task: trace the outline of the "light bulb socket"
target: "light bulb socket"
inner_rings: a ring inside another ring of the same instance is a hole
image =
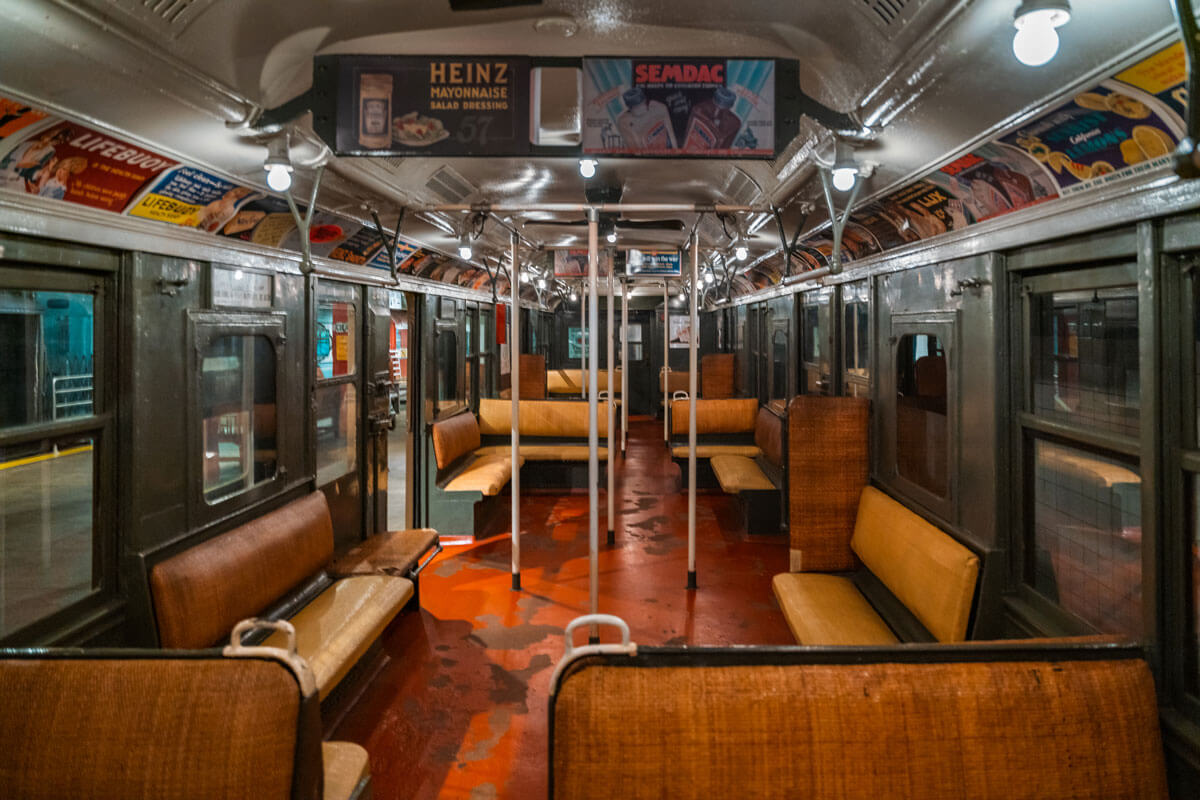
[[[579,169],[581,176],[587,179],[594,177],[598,164],[597,160],[589,158],[579,159]]]
[[[1014,25],[1018,30],[1037,20],[1043,19],[1054,28],[1061,27],[1070,21],[1071,13],[1069,0],[1022,0],[1014,14]]]

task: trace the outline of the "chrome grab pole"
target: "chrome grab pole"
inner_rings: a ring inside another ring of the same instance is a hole
[[[520,568],[520,466],[519,450],[520,444],[519,420],[520,381],[519,377],[520,343],[520,270],[518,266],[518,253],[519,237],[513,232],[511,239],[511,266],[510,373],[511,411],[510,416],[511,438],[511,513],[512,589],[516,591],[521,589]]]
[[[587,344],[587,303],[584,295],[587,289],[586,285],[581,295],[580,320],[580,364],[581,368],[580,379],[580,383],[581,399],[586,399],[587,395],[587,376],[586,378],[588,349]]]
[[[622,313],[621,336],[621,411],[622,423],[621,446],[622,455],[625,455],[628,425],[628,375],[627,352],[628,313],[629,291],[629,284],[626,278],[622,284]]]
[[[596,365],[597,349],[597,338],[589,328],[587,332],[587,346],[589,367],[587,376],[588,394],[588,416],[589,464],[588,468],[589,510],[589,563],[590,585],[590,613],[598,614],[598,531],[599,519],[598,496],[598,378]],[[588,240],[589,246],[588,269],[588,315],[590,324],[594,327],[598,314],[597,282],[598,264],[597,250],[598,238],[598,210],[588,209]],[[589,639],[594,642],[599,642],[598,628],[593,625]]]
[[[691,275],[690,310],[688,334],[689,358],[689,421],[688,444],[688,566],[687,589],[697,589],[696,572],[696,427],[697,378],[698,323],[698,297],[699,247],[698,234],[693,234],[691,245]]]
[[[663,286],[664,290],[663,296],[664,300],[663,330],[664,346],[663,356],[664,360],[661,374],[663,398],[662,404],[664,420],[663,425],[664,441],[669,443],[668,418],[669,376],[670,372],[669,367],[669,282],[664,278]]]
[[[615,481],[614,464],[616,453],[613,444],[613,431],[615,424],[615,410],[614,339],[614,277],[612,273],[613,265],[611,259],[609,265],[607,307],[606,311],[607,317],[607,439],[608,456],[607,461],[607,542],[609,546],[615,545]]]

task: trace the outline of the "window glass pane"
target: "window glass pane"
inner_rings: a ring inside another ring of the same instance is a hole
[[[1039,294],[1032,297],[1033,412],[1041,416],[1086,427],[1132,436],[1138,434],[1140,393],[1138,349],[1138,314],[1136,286],[1107,289]]]
[[[1142,565],[1140,504],[1141,478],[1136,467],[1076,448],[1039,440],[1034,445],[1033,525],[1032,586],[1043,595],[1095,626],[1101,632],[1139,637],[1142,631]]]
[[[437,364],[437,400],[435,413],[454,408],[460,405],[458,380],[459,368],[457,346],[457,336],[455,330],[438,330],[436,336]]]
[[[896,357],[897,415],[896,422],[897,468],[900,475],[940,497],[948,496],[949,481],[948,468],[947,367],[942,345],[937,336],[929,334],[906,334],[899,340]]]
[[[94,345],[93,322],[93,295],[81,293],[33,291],[0,291],[0,428],[17,426],[92,414],[93,360]]]
[[[465,320],[466,355],[471,356],[475,351],[475,341],[473,335],[473,321],[475,314],[475,310],[471,310],[466,313]]]
[[[93,439],[79,438],[0,448],[0,636],[4,636],[89,595],[98,588],[99,576],[94,562],[93,513],[95,475]]]
[[[316,392],[317,485],[322,486],[356,469],[357,455],[357,392],[354,383],[344,383],[330,386],[319,387]]]
[[[813,305],[802,306],[801,330],[803,346],[803,361],[809,364],[816,364],[820,357],[819,308]]]
[[[845,368],[847,373],[861,377],[867,377],[867,360],[869,350],[867,304],[863,302],[855,302],[845,305],[844,322],[844,338]]]
[[[492,310],[480,310],[480,319],[478,343],[478,352],[485,353],[491,352],[490,339],[490,334],[494,326]]]
[[[786,401],[788,389],[787,382],[787,365],[788,347],[786,331],[776,330],[773,335],[772,344],[772,350],[773,372],[772,399]]]
[[[318,378],[331,378],[356,374],[356,310],[354,304],[341,302],[320,302],[317,311],[317,329],[316,338]]]
[[[227,335],[216,337],[208,343],[201,357],[201,375],[200,407],[203,427],[203,488],[206,501],[211,504],[224,500],[274,477],[276,470],[276,359],[273,345],[265,335]]]

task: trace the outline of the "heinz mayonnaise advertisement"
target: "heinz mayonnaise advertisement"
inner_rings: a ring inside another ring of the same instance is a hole
[[[582,140],[584,153],[670,156],[775,157],[775,64],[774,60],[688,59],[584,58]]]

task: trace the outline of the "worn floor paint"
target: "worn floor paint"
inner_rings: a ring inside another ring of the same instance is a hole
[[[363,744],[370,754],[375,798],[545,798],[547,777],[547,700],[550,675],[563,650],[562,630],[571,619],[588,612],[588,494],[580,493],[522,495],[522,592],[511,592],[508,518],[499,525],[504,531],[468,546],[448,548],[421,576],[421,610],[400,618],[383,638],[388,661],[331,737]],[[771,575],[787,569],[788,553],[785,537],[745,537],[733,499],[719,493],[700,493],[697,504],[697,592],[686,591],[687,498],[661,438],[661,422],[631,421],[627,455],[618,470],[615,547],[604,546],[606,497],[600,492],[599,611],[618,615],[629,623],[634,641],[648,645],[790,644],[794,642],[770,592]],[[602,640],[616,639],[612,632],[602,632]]]

